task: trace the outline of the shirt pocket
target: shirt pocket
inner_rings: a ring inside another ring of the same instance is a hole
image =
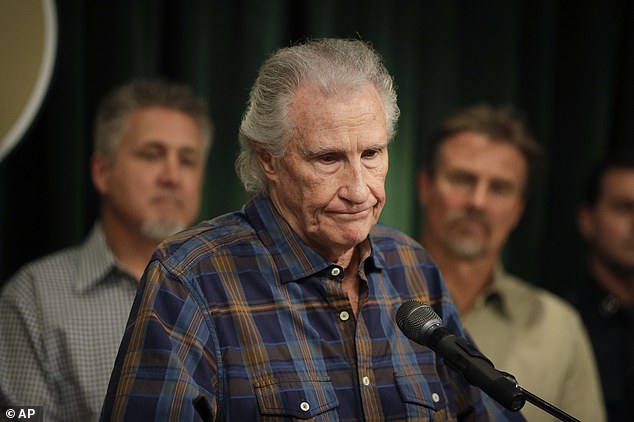
[[[395,379],[399,392],[407,410],[408,420],[418,420],[418,418],[430,418],[430,420],[453,420],[448,405],[447,397],[442,384],[439,378],[419,373],[413,374],[401,374],[395,373]]]
[[[290,417],[300,419],[307,419],[314,418],[339,406],[334,387],[329,377],[323,377],[306,378],[290,376],[286,376],[282,378],[269,378],[254,383],[254,388],[259,408],[262,415],[282,417]]]

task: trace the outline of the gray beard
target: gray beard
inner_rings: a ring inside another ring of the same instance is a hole
[[[468,240],[457,238],[445,238],[443,242],[447,250],[455,256],[464,259],[475,259],[484,255],[486,248],[482,242],[475,242]]]
[[[467,236],[459,234],[448,234],[441,240],[448,251],[457,257],[463,259],[475,259],[483,256],[486,252],[486,242],[478,240],[474,240]],[[467,218],[473,218],[479,220],[489,235],[491,231],[491,225],[486,217],[480,212],[471,209],[467,209],[450,217],[447,223],[448,228],[451,228]]]
[[[159,242],[183,230],[185,226],[179,223],[171,221],[166,221],[150,220],[144,222],[141,227],[141,232],[147,239]]]

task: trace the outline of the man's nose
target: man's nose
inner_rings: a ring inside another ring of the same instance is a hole
[[[487,184],[483,182],[478,182],[474,184],[468,199],[469,203],[472,207],[480,209],[486,206],[488,200],[488,196],[489,188]]]
[[[160,179],[163,183],[173,185],[180,183],[182,175],[182,168],[178,157],[168,156],[164,160],[160,175]]]
[[[367,199],[370,193],[367,183],[367,179],[366,170],[359,164],[348,164],[343,174],[343,179],[341,184],[340,195],[343,198],[351,202],[359,204],[364,203]]]

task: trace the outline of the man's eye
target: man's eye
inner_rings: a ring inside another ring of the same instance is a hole
[[[143,150],[145,151],[141,151],[139,155],[143,158],[147,160],[155,160],[159,158],[161,154],[157,151],[151,150]]]
[[[185,166],[186,167],[193,167],[197,165],[197,161],[195,157],[185,156],[186,157],[181,157],[180,160],[181,165]]]
[[[617,213],[626,214],[630,214],[630,213],[634,212],[634,202],[631,202],[625,201],[623,202],[617,202],[612,205],[612,207]]]
[[[448,178],[448,179],[452,184],[457,185],[466,185],[471,183],[473,179],[469,176],[465,174],[451,174]]]
[[[333,163],[336,161],[336,157],[333,155],[324,155],[320,157],[320,162],[328,164]]]
[[[380,151],[378,150],[366,150],[368,151],[364,151],[363,156],[365,158],[373,158],[379,155]]]
[[[491,188],[492,192],[500,196],[507,196],[513,193],[515,190],[514,186],[510,184],[504,183],[500,183],[502,184],[494,184]]]

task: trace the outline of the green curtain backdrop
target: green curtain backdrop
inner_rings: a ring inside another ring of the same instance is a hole
[[[505,264],[514,272],[558,293],[576,284],[582,270],[582,246],[576,231],[574,214],[584,177],[596,159],[611,150],[634,141],[634,8],[630,0],[561,1],[553,0],[440,1],[252,0],[117,1],[65,0],[57,2],[60,35],[56,70],[48,96],[34,125],[16,149],[0,163],[0,283],[28,260],[81,241],[98,215],[98,198],[89,181],[88,162],[92,147],[92,122],[97,101],[113,86],[136,77],[162,77],[191,84],[199,94],[207,97],[218,130],[208,165],[201,220],[237,209],[247,198],[232,168],[237,148],[237,130],[250,86],[262,61],[274,50],[306,38],[329,37],[354,37],[370,41],[384,58],[397,83],[402,114],[395,142],[390,146],[391,162],[387,183],[388,201],[381,220],[418,238],[423,215],[416,201],[415,178],[430,131],[449,112],[478,101],[514,105],[524,111],[530,127],[547,151],[547,159],[528,208],[504,253]]]

